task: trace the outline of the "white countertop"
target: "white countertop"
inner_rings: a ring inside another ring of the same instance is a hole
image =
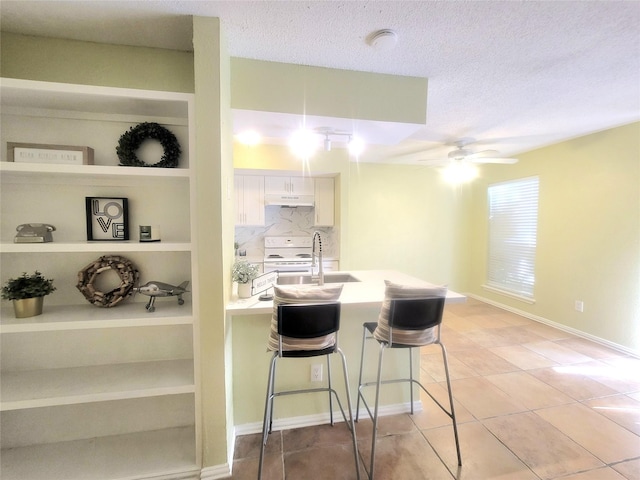
[[[397,271],[381,270],[364,270],[360,271],[329,272],[333,274],[340,273],[350,274],[362,281],[345,283],[339,301],[344,305],[376,306],[381,304],[384,298],[385,286],[384,280],[388,280],[396,283],[419,286],[432,286],[432,284]],[[273,311],[273,301],[260,301],[258,295],[245,299],[241,299],[234,295],[226,308],[227,315],[268,314]],[[446,303],[462,303],[466,301],[466,296],[450,290],[447,294]]]

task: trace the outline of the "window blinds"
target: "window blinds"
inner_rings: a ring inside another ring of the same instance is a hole
[[[487,286],[532,299],[535,281],[535,264],[537,229],[539,181],[538,177],[529,178],[495,184],[488,186],[489,220],[488,277]]]

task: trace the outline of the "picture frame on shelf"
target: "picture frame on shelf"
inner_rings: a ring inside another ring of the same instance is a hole
[[[128,207],[128,199],[121,197],[85,197],[86,215],[87,237],[87,241],[124,241],[129,240]]]
[[[93,165],[94,159],[94,150],[86,146],[76,146],[45,144],[7,142],[7,160],[11,162],[20,163],[42,163],[55,164],[78,165]]]

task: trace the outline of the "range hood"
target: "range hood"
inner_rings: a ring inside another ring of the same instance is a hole
[[[313,207],[315,199],[314,200],[314,195],[304,195],[282,194],[265,194],[265,205],[271,205],[293,207],[304,206],[308,206]]]

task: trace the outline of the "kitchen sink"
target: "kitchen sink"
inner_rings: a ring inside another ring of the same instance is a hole
[[[317,279],[308,274],[304,274],[302,275],[287,275],[278,277],[277,284],[282,285],[294,285],[317,284]],[[360,282],[360,280],[348,273],[326,273],[324,276],[324,284],[339,283]]]

